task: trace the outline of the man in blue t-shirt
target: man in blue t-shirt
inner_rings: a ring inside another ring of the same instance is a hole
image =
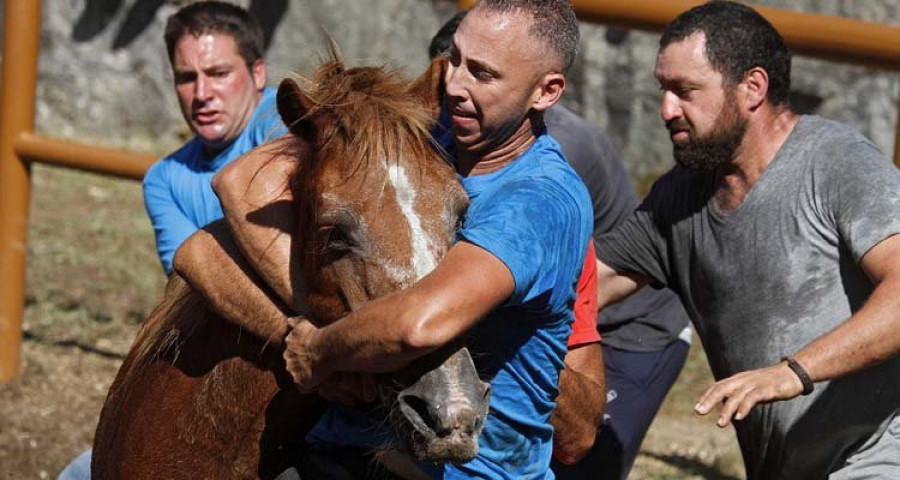
[[[211,1],[191,4],[178,11],[168,20],[165,33],[167,50],[173,71],[175,89],[183,116],[195,137],[178,150],[152,166],[143,180],[145,205],[155,231],[158,253],[166,274],[171,273],[174,253],[189,236],[208,223],[223,217],[222,208],[210,185],[212,177],[226,164],[255,147],[286,132],[274,105],[275,89],[266,88],[266,69],[263,57],[263,32],[257,21],[245,10],[232,4]]]
[[[594,399],[599,403],[607,402],[604,421],[591,450],[582,460],[575,462],[582,452],[570,457],[556,455],[552,467],[557,478],[568,480],[623,480],[627,478],[647,430],[686,360],[691,338],[688,316],[673,291],[647,286],[638,294],[605,309],[596,316],[593,328],[601,334],[607,392],[605,397]],[[593,204],[593,242],[626,219],[639,203],[618,153],[608,140],[593,124],[558,103],[544,114],[544,119],[548,132],[560,145],[567,160],[586,185]],[[462,10],[447,21],[432,39],[428,51],[432,58],[446,54],[450,47],[453,35],[468,11]]]
[[[148,170],[143,181],[145,205],[156,235],[157,249],[165,274],[171,274],[174,253],[184,241],[204,225],[223,217],[222,208],[210,185],[212,177],[225,165],[255,147],[286,132],[274,104],[275,90],[266,87],[266,69],[263,57],[263,31],[257,21],[242,7],[222,2],[205,1],[191,4],[179,10],[168,19],[164,35],[168,54],[173,70],[174,84],[182,114],[195,137],[175,152],[161,159]],[[60,473],[59,480],[90,479],[91,449],[83,453]]]
[[[445,77],[447,110],[457,170],[471,202],[457,240],[427,281],[393,295],[391,303],[372,302],[320,330],[305,322],[295,327],[287,339],[286,366],[301,389],[312,390],[332,372],[394,370],[470,331],[470,349],[485,353],[478,367],[492,380],[491,412],[479,442],[479,457],[465,464],[430,467],[428,473],[436,478],[550,478],[553,429],[550,425],[573,312],[574,288],[591,233],[591,204],[585,187],[543,125],[543,112],[558,101],[566,85],[564,74],[573,61],[578,37],[577,23],[568,1],[500,2],[482,0],[463,21],[454,37],[448,72]],[[339,412],[317,440],[343,443]],[[395,332],[413,331],[421,347],[409,355]],[[415,320],[411,328],[382,329],[379,317]],[[427,289],[427,302],[415,301]],[[396,315],[401,308],[409,315]]]

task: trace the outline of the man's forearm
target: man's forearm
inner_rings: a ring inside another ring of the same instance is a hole
[[[240,255],[224,222],[220,221],[211,224],[190,237],[178,251],[175,258],[175,269],[193,288],[207,300],[214,311],[229,321],[270,343],[280,344],[289,330],[288,315],[284,309],[273,300],[272,296],[260,287],[259,278]]]
[[[805,369],[814,382],[829,380],[843,376],[882,362],[900,353],[900,294],[900,274],[883,280],[876,288],[862,309],[832,331],[813,341],[794,355],[795,360]]]
[[[602,310],[604,308],[619,301],[623,300],[637,291],[648,283],[648,279],[640,275],[628,272],[619,273],[614,270],[599,260],[596,261],[597,273],[597,286],[598,308]],[[598,249],[603,247],[598,245]]]
[[[557,407],[551,419],[551,423],[554,427],[554,456],[564,464],[575,463],[586,455],[592,447],[605,412],[606,402],[605,378],[601,347],[598,343],[583,346],[572,351],[567,358],[567,368],[561,372],[559,383],[560,392],[557,398]]]
[[[295,231],[297,227],[297,208],[290,187],[291,177],[297,170],[297,159],[285,153],[286,143],[290,143],[290,136],[256,148],[228,165],[214,177],[212,185],[221,202],[225,216],[236,244],[249,264],[262,278],[265,283],[296,313],[304,310],[302,289],[297,284],[298,272],[294,270],[299,266],[292,257]]]
[[[406,292],[399,292],[368,302],[364,307],[337,321],[320,329],[310,332],[310,337],[306,346],[316,358],[319,365],[327,365],[331,371],[385,372],[398,370],[414,360],[441,347],[442,340],[419,343],[412,332],[415,327],[412,317],[407,311],[425,312],[414,308],[416,296]]]
[[[437,268],[410,288],[370,301],[347,316],[319,330],[304,321],[289,335],[286,356],[289,371],[301,389],[312,390],[333,371],[387,372],[399,369],[416,359],[440,348],[467,331],[513,293],[515,285],[512,275],[503,262],[482,248],[460,241],[450,249]]]

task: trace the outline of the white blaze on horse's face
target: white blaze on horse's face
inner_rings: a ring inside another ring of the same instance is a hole
[[[420,279],[436,267],[437,263],[436,253],[432,247],[424,230],[422,221],[415,209],[417,192],[415,187],[408,177],[405,170],[401,165],[395,164],[389,166],[388,175],[391,184],[394,190],[396,201],[408,224],[410,235],[410,247],[412,251],[412,262],[416,280]]]

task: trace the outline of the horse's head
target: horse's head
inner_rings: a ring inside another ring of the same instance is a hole
[[[294,183],[295,198],[300,202],[301,231],[299,246],[307,304],[316,321],[332,322],[369,300],[410,286],[431,271],[451,245],[459,219],[467,206],[468,200],[451,166],[434,145],[430,133],[439,112],[444,63],[438,60],[420,79],[409,85],[399,80],[397,74],[373,67],[347,68],[337,59],[320,67],[309,89],[303,90],[292,80],[284,80],[278,92],[278,111],[304,151]],[[391,420],[410,452],[420,460],[463,462],[476,456],[478,439],[487,413],[490,387],[479,379],[467,349],[451,346],[382,381],[382,400],[393,413]]]

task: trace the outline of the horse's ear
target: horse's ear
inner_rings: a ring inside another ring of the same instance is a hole
[[[436,120],[439,116],[443,102],[444,92],[444,77],[450,60],[438,55],[432,62],[429,68],[416,80],[409,86],[408,91],[413,95],[421,98]]]
[[[277,94],[277,107],[282,120],[291,132],[299,137],[308,141],[314,140],[315,136],[315,126],[307,116],[313,105],[312,101],[301,89],[293,79],[284,79],[280,85]]]

